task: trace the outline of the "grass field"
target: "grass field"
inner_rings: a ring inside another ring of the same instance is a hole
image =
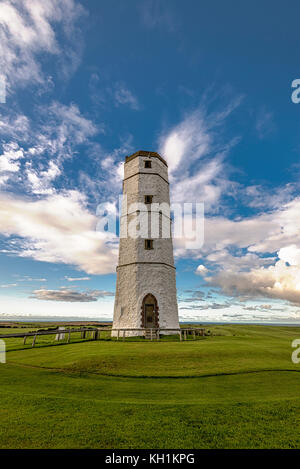
[[[81,342],[76,336],[70,344],[53,346],[53,337],[38,338],[37,347],[32,349],[30,344],[23,347],[21,339],[7,339],[7,364],[0,364],[0,422],[0,448],[7,448],[186,448],[300,448],[300,366],[291,362],[291,342],[300,336],[300,327],[244,326],[211,326],[212,335],[196,341],[178,342],[167,341],[155,342],[136,341],[120,342],[107,340]],[[6,329],[0,329],[0,334],[8,333]]]

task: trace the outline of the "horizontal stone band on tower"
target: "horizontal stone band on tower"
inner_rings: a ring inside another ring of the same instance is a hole
[[[169,185],[169,181],[166,180],[163,176],[158,173],[148,172],[139,172],[134,174],[133,174],[129,176],[126,178],[124,178],[123,182],[128,180],[129,179],[133,177],[141,174],[152,175],[159,176],[161,178]]]
[[[131,262],[133,263],[122,264],[117,266],[116,269],[119,269],[121,267],[125,267],[130,265],[143,264],[155,264],[162,265],[166,266],[171,267],[171,268],[176,270],[176,267],[173,265],[162,262]]]

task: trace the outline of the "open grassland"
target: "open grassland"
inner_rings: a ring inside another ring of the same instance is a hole
[[[0,364],[0,448],[239,448],[300,448],[300,366],[291,362],[291,342],[300,336],[300,327],[244,326],[208,326],[213,334],[200,340],[182,342],[170,341],[150,342],[142,340],[119,342],[107,340],[81,342],[80,336],[72,338],[72,343],[53,346],[54,336],[39,337],[36,348],[31,348],[30,344],[23,347],[23,339],[7,339],[7,365]]]

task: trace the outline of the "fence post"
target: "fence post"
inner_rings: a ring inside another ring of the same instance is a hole
[[[150,336],[152,342],[153,339],[153,330],[151,327],[150,332]]]
[[[27,336],[24,336],[23,346],[24,344],[25,346],[26,342]]]
[[[123,341],[125,341],[125,330],[123,330]]]
[[[35,346],[37,335],[35,335],[33,340],[32,347],[36,347]]]
[[[193,333],[194,337],[194,340],[196,340],[196,331],[194,329]]]
[[[119,339],[120,330],[118,328],[117,335],[117,342]]]
[[[70,343],[71,329],[69,328],[68,338],[67,343]]]

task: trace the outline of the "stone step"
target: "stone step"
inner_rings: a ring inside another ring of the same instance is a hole
[[[149,329],[148,328],[145,332],[145,339],[150,340],[151,340],[151,330]],[[157,339],[157,334],[155,330],[153,330],[152,333],[152,339],[155,340]]]

